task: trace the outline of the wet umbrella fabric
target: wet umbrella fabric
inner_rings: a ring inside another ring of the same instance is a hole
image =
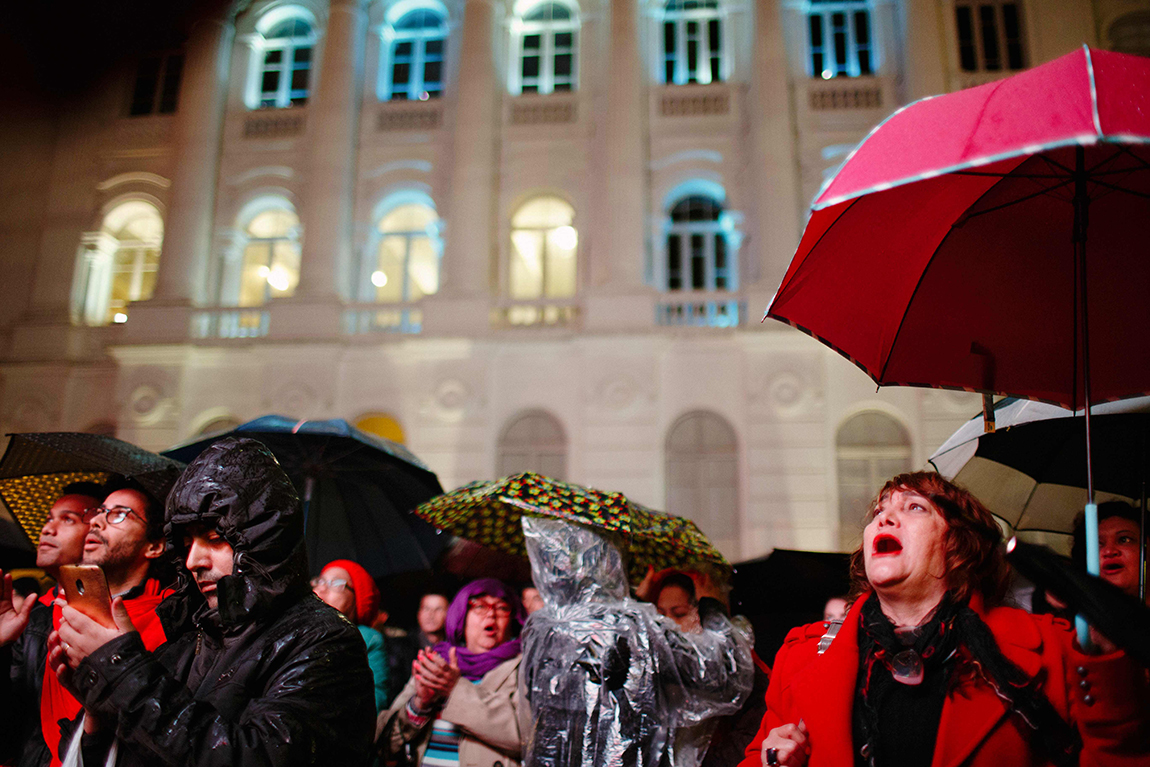
[[[157,499],[164,500],[184,467],[183,463],[151,452],[110,436],[73,432],[13,433],[0,465],[0,498],[32,541],[36,541],[50,509],[66,485],[80,481],[105,482],[111,473],[133,478]]]
[[[517,556],[525,556],[526,550],[521,520],[524,515],[555,517],[617,534],[623,539],[629,554],[629,576],[635,583],[640,580],[649,565],[659,569],[669,566],[687,568],[699,564],[729,565],[691,522],[650,510],[632,502],[620,493],[602,491],[552,479],[531,471],[498,480],[473,482],[432,500],[416,509],[416,513],[440,529],[483,546]]]
[[[428,569],[447,542],[433,527],[408,512],[443,491],[435,474],[406,447],[356,429],[343,420],[299,421],[279,416],[267,416],[245,423],[230,432],[201,439],[164,451],[166,455],[189,461],[217,439],[229,435],[254,438],[267,445],[288,474],[305,504],[309,566],[316,572],[327,561],[344,558],[358,562],[375,578],[406,571]]]

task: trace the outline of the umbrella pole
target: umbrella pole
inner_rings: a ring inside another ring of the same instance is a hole
[[[1100,573],[1097,506],[1095,502],[1092,468],[1091,411],[1091,386],[1089,346],[1086,245],[1088,224],[1089,199],[1086,186],[1088,177],[1085,167],[1085,148],[1080,145],[1076,147],[1076,166],[1074,174],[1073,223],[1073,238],[1081,315],[1083,380],[1088,497],[1085,512],[1086,565],[1088,573],[1097,577]],[[1089,640],[1089,627],[1084,617],[1080,615],[1075,619],[1080,645],[1088,650],[1092,645]]]

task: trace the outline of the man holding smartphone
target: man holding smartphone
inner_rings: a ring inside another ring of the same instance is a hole
[[[89,526],[83,541],[82,564],[100,566],[107,580],[108,590],[121,612],[129,617],[147,649],[154,649],[165,642],[169,633],[176,633],[168,613],[159,609],[162,602],[174,592],[170,587],[175,575],[164,558],[163,504],[132,479],[116,476],[104,486],[106,495],[102,504],[94,504],[85,511],[85,519]],[[44,739],[50,752],[50,766],[57,767],[62,764],[61,741],[67,742],[82,709],[80,702],[67,690],[50,668],[45,674],[40,704],[41,725]],[[59,631],[66,601],[58,597],[53,610],[53,627]],[[93,729],[97,724],[93,721],[87,725]]]
[[[374,690],[363,639],[353,625],[314,595],[309,584],[302,506],[289,479],[268,450],[254,439],[225,438],[208,447],[182,474],[167,501],[165,532],[170,553],[178,557],[189,575],[174,598],[194,612],[196,628],[150,653],[118,599],[113,604],[117,629],[109,630],[72,608],[63,608],[64,623],[49,640],[51,667],[72,685],[89,714],[99,719],[101,729],[83,736],[84,763],[99,764],[115,735],[120,767],[139,765],[369,765],[375,725]]]
[[[18,767],[41,767],[51,759],[41,731],[40,707],[42,683],[45,675],[46,641],[52,626],[52,602],[55,597],[55,589],[38,599],[29,598],[18,612],[11,602],[10,575],[3,574],[3,591],[0,595],[0,721],[6,725],[0,728],[0,764],[12,764]],[[84,515],[87,510],[99,505],[104,493],[97,483],[80,482],[66,486],[62,494],[53,504],[41,531],[36,556],[36,566],[58,581],[60,566],[80,563],[83,554],[84,543],[89,527]]]

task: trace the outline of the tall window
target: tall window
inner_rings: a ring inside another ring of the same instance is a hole
[[[505,429],[499,440],[496,475],[501,477],[528,471],[532,471],[560,480],[566,479],[566,463],[567,453],[566,438],[561,424],[551,415],[542,411],[532,411],[516,417]]]
[[[298,283],[300,263],[299,219],[294,211],[284,208],[274,208],[257,213],[245,227],[247,238],[243,253],[237,305],[241,307],[254,307],[263,305],[270,298],[292,296]]]
[[[388,51],[383,99],[388,100],[424,100],[441,97],[444,87],[444,60],[448,31],[444,15],[433,9],[419,8],[408,12],[392,25],[384,27],[384,41]]]
[[[860,540],[863,519],[874,496],[888,478],[911,469],[911,448],[909,434],[897,420],[881,412],[869,411],[852,416],[840,428],[836,438],[839,514],[839,543],[842,550],[852,550]]]
[[[381,237],[372,271],[367,275],[365,288],[370,292],[370,300],[385,303],[411,302],[437,292],[439,284],[439,262],[442,246],[439,234],[439,219],[434,209],[420,203],[406,203],[393,208],[380,219],[377,227]]]
[[[955,10],[960,67],[967,72],[986,71],[1020,70],[1025,67],[1019,6],[1018,2],[1002,2],[998,0],[956,0]]]
[[[574,209],[564,201],[555,197],[538,197],[522,205],[512,218],[511,255],[509,274],[509,295],[514,300],[533,300],[551,298],[568,298],[575,295],[577,286],[577,258],[578,235],[574,225]]]
[[[129,111],[130,116],[157,114],[169,114],[176,111],[183,66],[183,56],[180,52],[147,56],[141,59],[138,65]]]
[[[512,73],[511,93],[546,93],[574,90],[577,82],[577,35],[579,23],[572,8],[557,2],[540,2],[514,22],[514,38],[518,44],[518,62]]]
[[[718,0],[669,0],[664,8],[663,41],[664,82],[668,84],[703,83],[717,82],[724,79],[722,65],[723,25],[720,17]]]
[[[667,247],[666,274],[666,289],[670,291],[689,290],[737,290],[737,272],[728,245],[728,236],[731,226],[720,202],[704,195],[691,195],[680,200],[671,207]]]
[[[869,0],[810,0],[808,19],[810,67],[812,76],[827,79],[844,76],[863,76],[873,74],[876,66]]]
[[[121,203],[106,214],[100,231],[85,235],[83,255],[76,294],[79,300],[78,315],[85,324],[96,325],[127,322],[130,302],[146,300],[152,297],[158,271],[163,234],[163,221],[157,208],[146,201],[134,200]]]
[[[667,435],[665,462],[667,509],[669,513],[694,520],[703,532],[720,547],[730,551],[737,544],[738,528],[738,446],[734,430],[721,416],[707,412],[694,412],[683,416],[674,424]]]
[[[262,63],[259,71],[258,104],[260,108],[280,108],[303,105],[308,100],[313,48],[316,38],[311,25],[303,19],[299,17],[282,20],[263,35],[262,52]]]

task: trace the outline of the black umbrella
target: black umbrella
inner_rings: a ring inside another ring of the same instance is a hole
[[[0,462],[0,497],[31,540],[36,541],[52,505],[67,484],[79,481],[104,482],[111,473],[134,479],[152,495],[163,503],[183,468],[183,464],[110,436],[72,432],[12,434],[6,451]]]
[[[849,589],[849,555],[835,552],[817,552],[777,549],[765,557],[736,564],[732,580],[731,604],[733,612],[747,616],[754,626],[756,638],[755,647],[757,655],[769,664],[789,631],[796,626],[821,620],[826,601],[832,597],[845,595]]]
[[[290,477],[305,504],[306,536],[309,562],[314,573],[331,560],[345,558],[359,563],[375,578],[407,571],[428,569],[447,541],[433,526],[407,512],[443,491],[437,477],[404,446],[354,428],[343,420],[301,421],[273,415],[255,419],[229,432],[200,439],[165,451],[165,455],[189,462],[211,443],[224,436],[241,436],[260,440],[272,451]]]

